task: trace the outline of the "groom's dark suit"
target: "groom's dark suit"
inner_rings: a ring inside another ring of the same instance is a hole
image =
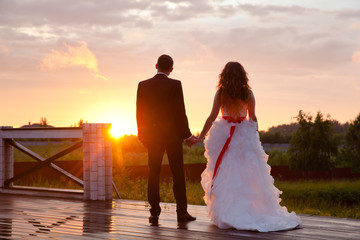
[[[148,149],[149,180],[148,181],[148,199],[151,206],[150,213],[154,216],[158,216],[161,210],[159,204],[160,200],[159,189],[159,179],[162,160],[164,152],[167,152],[170,167],[172,171],[174,184],[173,189],[177,204],[177,211],[179,215],[187,212],[187,204],[183,164],[183,155],[182,144],[183,140],[189,138],[191,135],[185,110],[182,87],[180,81],[169,78],[164,74],[159,73],[152,78],[139,83],[137,93],[137,111],[136,111],[138,131],[138,136],[140,140]]]

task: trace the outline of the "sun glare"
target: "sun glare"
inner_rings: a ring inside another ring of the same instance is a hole
[[[117,124],[112,124],[110,131],[110,135],[114,138],[118,138],[122,136],[123,135],[121,126]]]
[[[91,120],[91,122],[106,123],[110,123],[111,127],[109,130],[109,134],[112,138],[117,139],[122,137],[125,135],[137,135],[137,130],[136,119],[132,116],[136,115],[132,112],[126,111],[126,106],[121,107],[114,105],[99,103],[99,105],[89,110],[90,116],[86,118]],[[118,108],[122,108],[122,111],[115,111],[113,110]]]
[[[110,135],[114,138],[119,138],[125,135],[125,134],[127,135],[136,134],[134,130],[130,127],[123,124],[120,124],[116,122],[111,124]]]

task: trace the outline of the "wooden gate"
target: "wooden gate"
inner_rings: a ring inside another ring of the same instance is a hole
[[[89,200],[107,200],[112,199],[112,192],[113,186],[120,198],[116,188],[112,180],[112,156],[111,143],[109,133],[110,124],[105,124],[97,123],[95,124],[86,124],[82,127],[74,128],[22,128],[0,127],[0,192],[7,193],[46,196],[71,198],[75,198]],[[42,188],[17,186],[12,183],[17,180],[45,166],[49,166],[83,188],[83,190]],[[69,147],[46,159],[37,154],[19,143],[18,139],[75,139],[79,140]],[[83,181],[56,165],[55,160],[83,146]],[[14,147],[37,161],[37,165],[15,176],[13,171],[14,161]]]

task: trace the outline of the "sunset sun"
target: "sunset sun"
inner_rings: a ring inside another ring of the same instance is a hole
[[[137,134],[136,133],[136,128],[129,125],[123,124],[119,122],[113,122],[111,125],[110,133],[111,137],[115,138],[119,138],[125,135]]]
[[[118,138],[123,135],[122,128],[120,125],[113,123],[115,124],[112,124],[110,131],[110,135],[114,138]]]

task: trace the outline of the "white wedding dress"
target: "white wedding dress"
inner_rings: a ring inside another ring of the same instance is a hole
[[[286,208],[279,205],[281,191],[274,186],[274,180],[270,174],[270,167],[267,163],[268,157],[262,147],[257,130],[257,123],[251,120],[245,119],[240,123],[229,122],[221,117],[218,117],[214,122],[205,141],[205,156],[208,160],[207,166],[201,176],[201,183],[205,193],[204,199],[207,206],[208,213],[213,223],[220,228],[234,228],[240,230],[252,230],[262,232],[285,230],[301,227],[301,219],[293,212],[289,213]],[[236,126],[229,144],[223,155],[222,160],[213,179],[214,170],[218,157],[230,135],[231,126]],[[246,117],[247,109],[245,108],[241,113],[241,117]],[[226,116],[225,109],[222,115]]]

